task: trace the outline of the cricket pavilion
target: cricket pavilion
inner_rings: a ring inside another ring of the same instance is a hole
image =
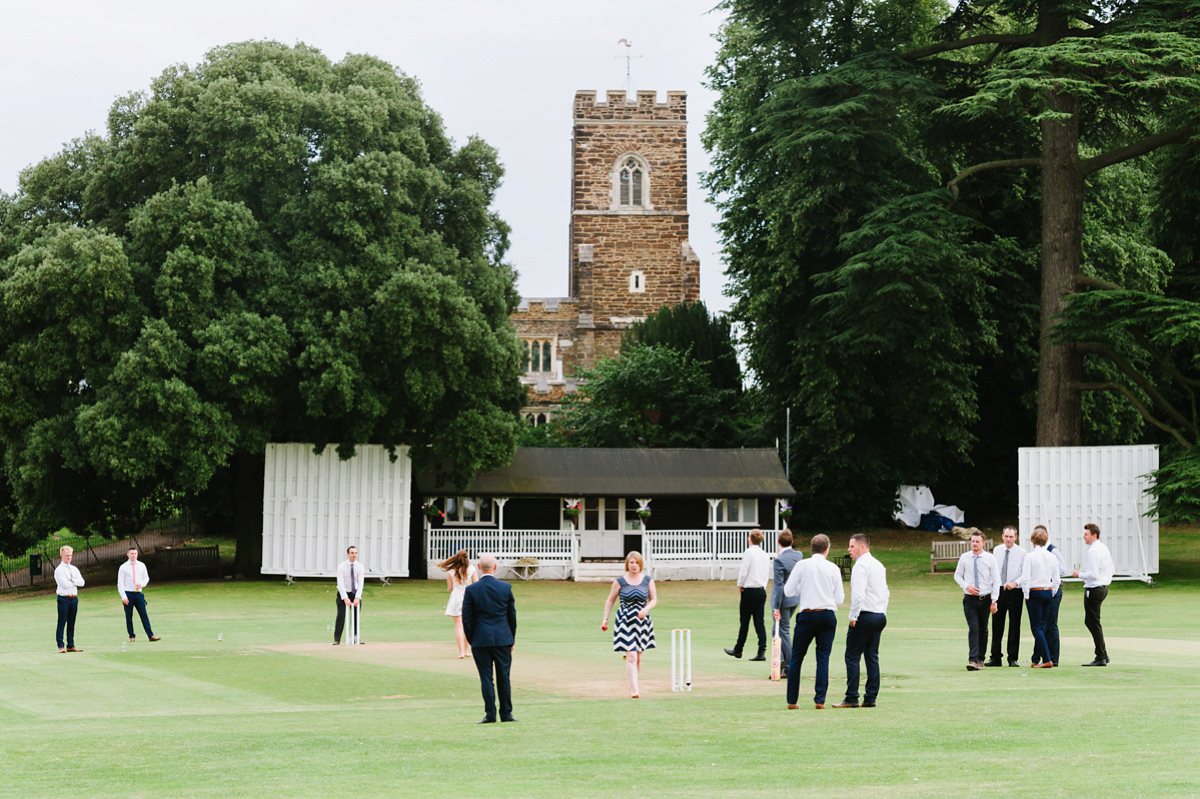
[[[502,578],[609,581],[621,573],[626,552],[640,550],[654,579],[725,579],[736,573],[751,528],[763,529],[769,552],[776,532],[786,525],[794,493],[775,449],[630,449],[520,448],[506,467],[477,475],[467,488],[457,492],[433,470],[418,474],[414,483],[421,502],[414,516],[413,533],[422,537],[426,576],[434,579],[444,576],[436,564],[464,548],[473,561],[485,552],[498,556]]]

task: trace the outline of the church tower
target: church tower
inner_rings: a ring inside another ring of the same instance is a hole
[[[597,102],[595,91],[578,91],[574,103],[572,145],[569,298],[524,299],[513,318],[527,355],[527,371],[523,381],[530,386],[529,406],[523,413],[534,424],[548,417],[564,394],[575,390],[575,369],[593,366],[598,360],[618,354],[622,332],[660,307],[699,300],[699,261],[688,241],[686,122],[686,92],[667,92],[666,103],[658,103],[656,91],[638,91],[635,100],[628,100],[624,91],[608,91],[605,102]]]

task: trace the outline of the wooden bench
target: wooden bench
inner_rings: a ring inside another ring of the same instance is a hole
[[[698,532],[648,531],[642,534],[647,550],[647,559],[652,570],[658,563],[685,563],[706,565],[709,571],[709,580],[713,577],[715,558],[713,551],[707,546],[705,534]]]
[[[159,549],[155,552],[156,568],[162,575],[174,578],[182,574],[190,574],[194,572],[212,572],[220,579],[221,573],[219,547],[214,545],[202,547],[166,548]]]
[[[939,573],[936,568],[939,563],[957,563],[961,555],[970,551],[970,541],[958,540],[947,540],[943,541],[933,541],[931,547],[931,574]],[[990,552],[993,547],[993,542],[990,538],[984,541],[984,551]]]

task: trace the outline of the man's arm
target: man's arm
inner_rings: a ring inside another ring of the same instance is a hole
[[[773,610],[780,610],[782,605],[786,572],[786,568],[781,561],[781,557],[777,556],[773,563],[773,583],[771,599],[771,606]]]
[[[737,587],[741,590],[746,581],[752,561],[752,553],[751,548],[747,548],[744,552],[737,580]]]
[[[784,587],[784,591],[787,596],[797,596],[800,592],[800,580],[803,563],[798,563],[793,569],[786,582]]]
[[[143,563],[139,562],[140,570],[140,587],[142,591],[149,583],[148,567]],[[137,588],[138,581],[135,579],[135,588]]]
[[[461,618],[465,637],[469,644],[473,643],[474,635],[474,605],[473,592],[468,588],[464,594]]]
[[[129,565],[128,560],[126,563],[121,565],[118,570],[117,581],[116,580],[119,597],[123,604],[128,604],[128,599],[123,585],[124,581],[124,576]],[[131,585],[133,582],[131,579]]]
[[[851,603],[849,615],[850,626],[854,626],[860,612],[865,595],[867,580],[866,569],[860,567],[857,561],[852,569],[851,578]]]
[[[966,555],[961,556],[955,569],[954,578],[957,584],[965,591],[970,585],[966,577]]]
[[[515,597],[510,588],[508,597],[506,613],[509,628],[515,640],[517,628],[517,620],[515,606]]]

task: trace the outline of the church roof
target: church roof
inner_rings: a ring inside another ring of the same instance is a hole
[[[596,449],[574,448],[518,448],[508,466],[480,474],[460,493],[473,496],[541,496],[574,497],[597,496],[766,497],[787,498],[796,494],[788,481],[776,450],[772,449]],[[434,471],[428,469],[417,477],[418,490],[425,495],[441,494],[452,490],[444,484],[439,488]]]

